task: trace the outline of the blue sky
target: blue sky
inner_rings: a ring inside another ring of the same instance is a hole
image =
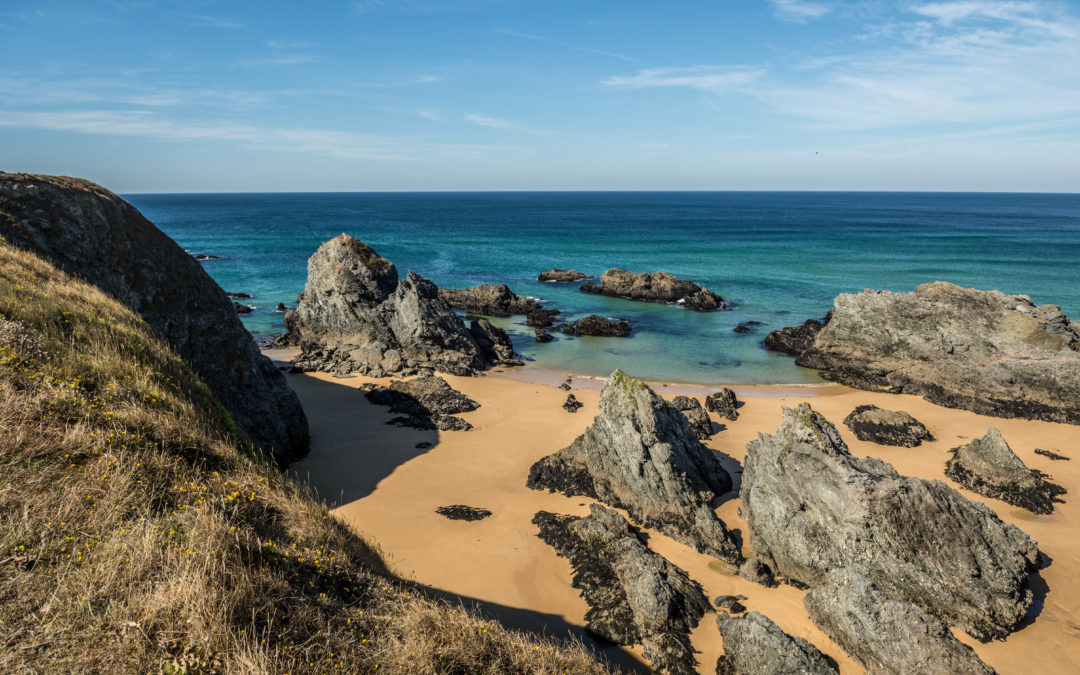
[[[750,0],[563,2],[551,0],[361,0],[354,2],[156,2],[133,0],[44,1],[0,4],[0,170],[82,175],[119,192],[539,189],[779,189],[1080,191],[1080,2]]]

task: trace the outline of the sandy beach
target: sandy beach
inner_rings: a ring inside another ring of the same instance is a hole
[[[304,406],[311,425],[311,454],[291,468],[333,506],[334,513],[380,547],[400,575],[465,601],[477,601],[510,626],[582,636],[586,605],[571,584],[571,566],[538,538],[531,519],[538,510],[584,515],[590,500],[528,490],[525,485],[529,467],[540,458],[566,446],[590,424],[597,410],[601,380],[576,378],[573,393],[585,406],[574,415],[560,407],[567,395],[555,385],[561,378],[524,368],[496,371],[476,378],[444,376],[450,384],[481,404],[479,410],[461,415],[476,428],[462,432],[419,431],[387,425],[388,409],[369,404],[357,388],[372,379],[358,376],[340,379],[319,372],[288,376]],[[854,455],[879,457],[904,474],[953,483],[943,476],[949,450],[997,427],[1025,464],[1046,473],[1069,491],[1051,516],[1041,516],[962,490],[1032,536],[1051,563],[1035,577],[1034,620],[1002,641],[982,644],[957,631],[957,636],[1000,673],[1065,673],[1080,672],[1080,528],[1075,500],[1080,491],[1080,458],[1058,462],[1034,453],[1036,448],[1054,450],[1072,458],[1080,447],[1080,427],[1046,422],[994,418],[936,406],[913,396],[873,393],[825,383],[818,386],[736,387],[742,406],[736,423],[712,418],[722,428],[705,445],[727,456],[725,465],[737,473],[748,442],[760,432],[773,433],[781,419],[781,408],[807,401],[839,428]],[[801,602],[804,592],[788,586],[768,590],[725,572],[722,564],[656,532],[647,531],[649,545],[703,585],[710,599],[725,594],[745,595],[748,609],[763,612],[790,634],[806,638],[839,663],[842,674],[863,671],[811,623]],[[936,439],[911,450],[858,441],[841,422],[856,406],[869,403],[912,414],[929,428]],[[701,673],[712,673],[722,646],[713,613],[706,616],[692,635]],[[434,512],[437,507],[458,504],[487,508],[494,515],[476,522],[452,521]],[[729,527],[745,530],[736,498],[727,498],[717,512]],[[603,651],[622,666],[644,668],[639,652],[610,647]],[[653,387],[663,396],[717,389],[669,384]],[[289,358],[287,350],[267,351],[276,360]]]

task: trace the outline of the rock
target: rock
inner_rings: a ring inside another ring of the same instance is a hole
[[[599,285],[593,282],[586,282],[579,289],[584,292],[641,301],[668,303],[680,303],[689,308],[703,311],[728,308],[723,299],[692,282],[679,279],[665,272],[635,274],[622,269],[611,268],[601,276]]]
[[[907,447],[917,447],[924,440],[933,440],[932,436],[925,426],[906,412],[885,410],[872,405],[860,405],[844,419],[844,423],[855,435],[859,440],[872,442],[884,445]]]
[[[739,568],[739,576],[744,579],[763,586],[771,588],[779,586],[768,566],[755,556],[751,555]]]
[[[920,285],[912,294],[872,291],[837,296],[830,321],[795,361],[799,365],[827,372],[830,379],[860,388],[919,395],[936,404],[1000,417],[1033,419],[1080,424],[1080,335],[1055,305],[1035,306],[1028,297],[968,289],[942,282]]]
[[[646,385],[617,370],[610,377],[601,394],[598,413],[590,427],[569,446],[535,463],[531,468],[527,484],[529,488],[563,492],[569,496],[583,495],[626,510],[637,523],[657,529],[696,550],[735,564],[741,561],[737,538],[716,515],[711,506],[713,498],[732,490],[731,478],[721,466],[715,454],[697,440],[685,416],[658,396]]]
[[[94,284],[141,316],[164,342],[189,364],[256,447],[284,462],[303,456],[308,450],[308,426],[299,401],[280,371],[259,350],[250,333],[244,328],[229,298],[196,261],[127,202],[99,186],[76,178],[0,173],[0,233],[10,244],[37,254],[67,272]]]
[[[218,260],[222,259],[221,256],[211,255],[199,253],[193,256],[195,260],[199,261],[214,260]]]
[[[756,332],[756,327],[762,325],[761,321],[750,320],[748,321],[741,322],[732,330],[737,333],[747,333]]]
[[[1006,636],[1023,619],[1033,597],[1026,584],[1040,557],[1034,540],[1013,525],[1003,523],[987,506],[967,499],[942,482],[901,476],[888,464],[875,458],[857,459],[851,455],[835,427],[804,403],[795,409],[783,408],[783,420],[774,436],[762,434],[748,444],[740,493],[740,514],[748,521],[751,556],[777,577],[814,587],[827,583],[827,572],[841,566],[865,574],[892,598],[917,605],[982,641]]]
[[[700,403],[696,398],[681,395],[672,398],[671,405],[682,412],[690,423],[690,427],[696,438],[704,440],[712,436],[712,423],[707,412],[702,407]]]
[[[726,595],[719,596],[713,600],[713,604],[718,608],[723,609],[728,612],[734,614],[746,613],[746,607],[739,601],[747,599],[742,595]]]
[[[713,412],[731,421],[737,421],[739,414],[736,408],[740,405],[736,398],[734,391],[729,388],[724,388],[719,391],[707,396],[705,400],[705,404],[706,410]]]
[[[495,362],[501,365],[514,366],[524,365],[521,361],[514,359],[515,354],[512,342],[506,331],[493,325],[488,319],[478,318],[471,321],[469,330],[482,352],[491,355]]]
[[[558,388],[565,391],[570,391],[572,387],[571,388],[572,378],[567,378],[564,382],[560,384]]]
[[[282,320],[287,331],[268,340],[263,342],[261,346],[265,348],[278,348],[296,346],[300,345],[300,336],[297,327],[298,316],[295,310],[288,310]]]
[[[800,326],[786,327],[776,331],[772,331],[766,336],[764,343],[767,347],[774,350],[799,356],[812,345],[816,337],[828,322],[829,316],[822,320],[809,319]]]
[[[836,569],[828,573],[830,584],[815,589],[805,596],[804,603],[814,623],[872,675],[905,675],[909,673],[948,675],[959,673],[974,675],[992,675],[996,672],[980,660],[972,649],[955,638],[944,623],[915,605],[891,599],[875,584],[866,577],[851,570]]]
[[[226,292],[225,295],[230,298],[237,299],[250,299],[253,297],[247,293],[239,292]]]
[[[354,372],[374,376],[423,374],[438,371],[459,375],[471,375],[489,366],[506,363],[509,338],[483,321],[474,322],[469,329],[447,304],[438,298],[438,288],[429,281],[411,272],[399,283],[395,266],[362,242],[344,234],[323,244],[309,260],[306,290],[299,299],[295,324],[302,353],[293,362],[298,369],[331,372]]]
[[[526,326],[537,328],[550,328],[554,323],[556,318],[561,312],[556,309],[547,309],[539,308],[527,313]]]
[[[574,413],[584,405],[575,398],[573,394],[569,394],[566,400],[562,406],[567,412]]]
[[[471,522],[484,519],[492,515],[491,510],[464,505],[450,505],[436,508],[435,512],[452,520],[462,520]]]
[[[542,328],[535,328],[535,338],[538,343],[544,343],[551,342],[554,338],[549,332]]]
[[[494,285],[486,284],[464,289],[455,289],[439,288],[439,298],[451,306],[472,313],[488,316],[505,317],[517,314],[528,314],[533,311],[541,309],[540,304],[535,299],[518,297],[506,284]]]
[[[1004,501],[1012,505],[1027,509],[1033,513],[1046,515],[1052,513],[1059,495],[1066,493],[1065,489],[1046,480],[1045,474],[1028,468],[1020,458],[1013,452],[997,429],[991,426],[985,436],[953,450],[951,458],[947,461],[945,474],[961,485],[979,494]]]
[[[283,313],[287,311],[287,308],[284,303],[280,302],[279,302],[276,307],[276,311],[279,312]]]
[[[428,376],[406,381],[392,381],[388,387],[365,385],[365,396],[372,404],[390,406],[390,412],[403,415],[392,419],[387,423],[398,426],[405,426],[426,430],[465,430],[473,428],[466,420],[452,416],[456,413],[468,412],[478,408],[479,404],[453,388],[442,377]]]
[[[630,335],[632,328],[626,320],[611,321],[599,315],[590,315],[576,322],[569,333],[574,335],[585,336],[616,337],[626,337]]]
[[[541,511],[531,521],[540,528],[539,537],[570,561],[574,570],[573,585],[580,590],[589,608],[585,617],[587,630],[607,641],[622,645],[642,644],[645,657],[656,671],[690,675],[696,672],[696,661],[689,634],[709,609],[708,602],[699,584],[691,580],[686,573],[649,549],[624,518],[614,511],[593,503],[589,516],[580,518]]]
[[[1054,451],[1042,449],[1035,449],[1034,452],[1039,455],[1045,456],[1052,460],[1061,461],[1061,460],[1068,461],[1070,460],[1070,458],[1059,453]]]
[[[768,618],[757,612],[752,612],[742,617],[736,617],[720,613],[717,617],[717,625],[723,639],[724,654],[718,659],[716,671],[717,675],[834,675],[839,672],[836,665],[807,640],[789,635]]]
[[[254,307],[248,305],[240,304],[242,303],[232,302],[233,307],[237,314],[241,315],[248,314],[254,311]]]
[[[575,270],[568,270],[556,268],[555,269],[544,271],[538,275],[537,280],[543,282],[550,282],[565,283],[578,281],[592,278],[591,276]]]

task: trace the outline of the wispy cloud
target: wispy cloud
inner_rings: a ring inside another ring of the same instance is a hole
[[[831,7],[822,3],[805,0],[768,0],[773,5],[776,16],[784,20],[802,23],[811,20],[820,18],[832,11]]]
[[[533,41],[546,42],[564,48],[609,57],[629,62],[636,62],[637,60],[633,58],[619,53],[588,47],[563,42],[550,37],[521,32],[504,28],[496,28],[495,32],[505,35]]]
[[[502,130],[515,131],[535,135],[546,135],[552,133],[548,131],[526,127],[504,119],[484,114],[474,113],[464,115],[464,120],[472,124],[483,127]]]
[[[266,44],[269,48],[277,50],[282,50],[303,49],[315,47],[316,45],[310,41],[300,40],[268,40]]]
[[[242,20],[224,17],[204,15],[196,15],[191,18],[191,25],[222,29],[245,30],[249,29],[249,24]]]
[[[616,87],[625,87],[637,89],[653,87],[663,87],[668,88],[685,87],[720,93],[735,90],[746,86],[762,77],[767,72],[765,68],[756,66],[734,66],[701,65],[689,67],[676,67],[644,69],[631,76],[614,76],[601,81],[604,85]]]

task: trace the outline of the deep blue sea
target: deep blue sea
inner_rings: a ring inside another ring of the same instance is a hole
[[[767,331],[826,314],[836,294],[869,288],[909,291],[924,282],[943,280],[967,286],[1030,295],[1037,304],[1057,304],[1074,319],[1080,319],[1080,195],[900,193],[658,192],[620,193],[532,193],[128,194],[128,199],[187,251],[222,256],[203,265],[225,290],[250,293],[256,310],[243,321],[259,337],[283,331],[282,314],[273,311],[279,301],[292,308],[306,281],[306,260],[322,242],[345,231],[362,240],[395,263],[401,275],[411,269],[445,287],[465,287],[482,283],[506,283],[520,295],[534,296],[574,319],[592,313],[631,319],[635,328],[631,338],[558,338],[552,343],[537,345],[522,316],[495,322],[509,330],[519,351],[538,366],[576,373],[604,375],[619,367],[641,378],[700,383],[796,383],[820,381],[814,372],[796,367],[790,357],[766,351],[761,343]],[[733,310],[708,313],[584,294],[571,286],[535,282],[537,273],[556,266],[598,275],[613,265],[637,272],[663,270],[706,286],[733,304]],[[752,320],[764,322],[757,333],[734,334],[737,323]]]

